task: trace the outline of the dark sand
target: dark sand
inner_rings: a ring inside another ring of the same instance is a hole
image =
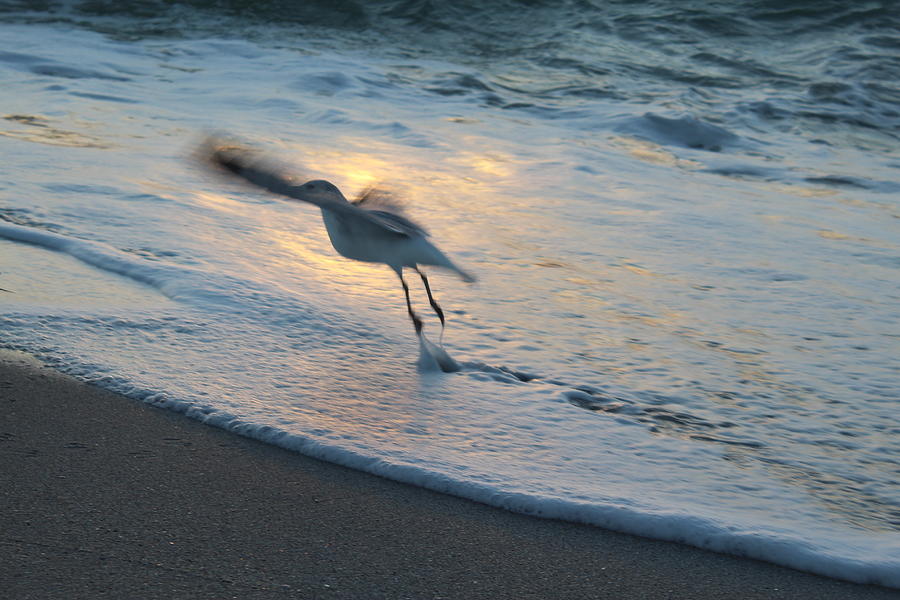
[[[898,591],[846,583],[767,564],[578,525],[518,515],[328,464],[257,442],[85,385],[44,367],[21,354],[0,352],[0,542],[0,599],[99,598],[491,598],[584,598],[897,599]]]

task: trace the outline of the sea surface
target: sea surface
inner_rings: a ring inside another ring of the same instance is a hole
[[[852,581],[900,587],[900,13],[896,2],[704,1],[287,2],[113,2],[0,2],[0,289],[0,346],[24,350],[81,379],[251,437],[348,466],[524,513],[571,520],[764,560]],[[372,184],[395,188],[441,248],[480,279],[474,286],[436,270],[429,271],[435,295],[448,314],[443,348],[461,369],[445,373],[434,361],[441,328],[414,273],[409,279],[428,342],[419,342],[407,317],[401,287],[390,268],[345,260],[332,249],[317,210],[215,178],[197,161],[193,150],[208,132],[225,132],[268,151],[302,175],[331,180],[349,197]]]

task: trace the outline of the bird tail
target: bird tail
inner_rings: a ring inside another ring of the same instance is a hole
[[[473,283],[477,281],[477,277],[468,271],[461,268],[444,256],[445,262],[440,263],[436,263],[436,265],[450,270],[459,275],[461,279],[467,283]]]
[[[439,263],[435,263],[439,266],[445,267],[459,275],[461,279],[467,283],[473,283],[477,281],[477,277],[468,271],[461,268],[443,254],[442,257],[445,262]]]

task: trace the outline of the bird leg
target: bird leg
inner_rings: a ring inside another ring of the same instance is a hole
[[[443,310],[434,299],[430,287],[428,280],[425,274],[417,268],[415,268],[416,272],[419,273],[423,283],[431,306],[439,318],[442,327],[439,342],[441,346],[445,327],[445,319]]]
[[[404,291],[408,313],[414,325],[415,329],[417,335],[421,335],[423,325],[421,320],[412,309],[408,286],[403,277],[402,272],[398,272]]]

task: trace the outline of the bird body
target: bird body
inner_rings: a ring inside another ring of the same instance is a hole
[[[274,163],[257,152],[241,147],[224,145],[216,139],[206,141],[203,152],[213,164],[258,186],[283,197],[310,203],[320,208],[325,227],[334,248],[341,255],[352,260],[386,264],[396,272],[401,281],[405,294],[408,313],[414,324],[417,334],[421,335],[422,321],[412,309],[408,287],[402,272],[404,268],[413,268],[421,277],[431,305],[440,319],[443,333],[445,322],[443,311],[434,299],[426,275],[419,269],[420,265],[437,266],[454,272],[467,282],[474,282],[475,278],[455,264],[429,240],[427,231],[404,215],[397,204],[383,191],[372,187],[351,203],[334,184],[324,180],[311,180],[299,185],[294,183],[295,179],[284,175]]]
[[[473,281],[472,276],[459,268],[443,253],[427,239],[426,235],[413,232],[407,233],[398,233],[384,228],[381,224],[365,219],[349,218],[345,215],[322,207],[321,212],[326,229],[333,246],[338,253],[347,258],[359,261],[386,264],[399,273],[403,267],[414,268],[420,265],[438,266],[455,272],[467,281]]]

